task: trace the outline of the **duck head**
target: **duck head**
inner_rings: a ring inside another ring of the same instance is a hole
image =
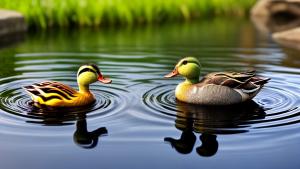
[[[105,77],[101,74],[100,70],[97,65],[93,64],[85,64],[80,67],[77,73],[77,81],[80,88],[86,87],[85,88],[89,86],[89,84],[93,83],[97,81],[98,81],[105,84],[110,83],[111,83],[111,80],[108,78],[103,78]]]
[[[170,73],[164,76],[164,77],[169,78],[179,75],[180,75],[186,78],[186,80],[187,80],[192,83],[197,83],[199,80],[200,72],[201,68],[201,64],[200,64],[199,60],[194,57],[186,57],[182,59],[176,64],[176,65],[173,71]]]

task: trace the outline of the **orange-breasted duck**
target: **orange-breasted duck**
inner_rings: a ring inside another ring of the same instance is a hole
[[[100,70],[97,65],[93,64],[87,64],[80,67],[77,74],[77,82],[79,87],[79,91],[76,90],[66,85],[59,82],[51,81],[47,81],[33,84],[28,86],[24,86],[24,88],[29,94],[34,102],[42,105],[56,107],[69,107],[82,106],[87,105],[95,101],[95,97],[94,96],[89,89],[89,85],[97,81],[104,83],[111,83],[110,79],[106,78],[101,74]]]

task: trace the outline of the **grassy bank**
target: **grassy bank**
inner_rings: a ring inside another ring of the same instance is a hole
[[[241,17],[245,16],[255,1],[256,0],[19,0],[0,0],[0,8],[16,10],[24,14],[27,21],[30,26],[35,26],[45,28],[53,26],[90,26],[109,25],[122,24],[126,25],[137,24],[141,24],[160,23],[166,21],[187,21],[198,18],[210,16],[236,16]]]

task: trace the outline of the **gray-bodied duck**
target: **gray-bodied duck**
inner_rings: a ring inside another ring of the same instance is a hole
[[[205,76],[200,80],[199,79],[201,67],[199,60],[193,57],[187,57],[180,60],[176,65],[173,71],[164,77],[169,78],[179,75],[185,77],[185,81],[177,85],[175,92],[175,95],[177,99],[183,102],[195,104],[208,105],[230,105],[244,102],[250,100],[258,94],[261,89],[270,79],[265,77],[257,76],[254,70],[245,72],[216,72],[210,73]]]

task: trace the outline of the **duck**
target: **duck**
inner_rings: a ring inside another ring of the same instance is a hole
[[[251,70],[244,72],[234,72],[230,71],[224,72],[213,72],[208,74],[204,76],[200,79],[201,64],[197,58],[189,56],[182,59],[177,63],[173,71],[163,77],[167,78],[171,78],[180,75],[184,77],[185,81],[178,84],[175,90],[175,95],[177,100],[187,103],[202,105],[232,105],[237,104],[248,101],[252,99],[259,93],[262,88],[271,78],[268,78],[256,75],[256,70]]]
[[[77,81],[79,89],[78,91],[67,85],[59,82],[53,81],[46,81],[39,83],[35,83],[31,85],[25,86],[23,87],[31,97],[31,98],[35,104],[40,106],[57,107],[70,107],[85,106],[90,104],[95,101],[95,97],[89,89],[89,85],[97,81],[106,84],[113,82],[108,78],[103,76],[99,68],[96,64],[86,64],[81,66],[78,70],[77,75]]]

